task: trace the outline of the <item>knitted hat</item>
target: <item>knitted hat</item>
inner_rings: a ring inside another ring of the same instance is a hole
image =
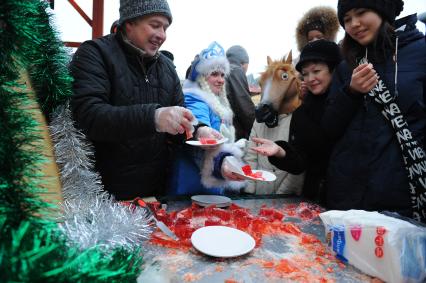
[[[196,57],[192,63],[191,70],[189,77],[190,80],[195,81],[199,75],[207,76],[216,71],[222,72],[226,75],[228,75],[230,71],[229,63],[225,55],[225,52],[221,45],[214,41]]]
[[[400,14],[403,9],[404,3],[402,0],[339,0],[337,8],[338,12],[338,18],[340,23],[344,28],[344,22],[343,20],[346,13],[350,10],[356,8],[366,8],[371,9],[375,11],[383,18],[392,24],[394,22],[396,17]]]
[[[300,73],[304,65],[309,62],[323,62],[327,64],[331,72],[335,67],[341,60],[340,50],[337,44],[334,42],[322,39],[320,40],[312,41],[305,46],[302,50],[299,61],[296,66],[296,68]]]
[[[231,47],[226,51],[226,56],[230,63],[241,65],[242,64],[249,63],[249,57],[247,52],[242,46],[238,45],[235,45]]]
[[[324,34],[324,38],[331,41],[335,41],[337,33],[339,29],[339,23],[336,12],[333,8],[325,6],[317,6],[319,7],[314,7],[307,11],[301,19],[300,19],[296,28],[296,39],[299,52],[308,42],[307,36],[310,30],[319,30]]]
[[[168,4],[166,0],[120,0],[120,4],[119,13],[120,11],[119,25],[121,25],[127,20],[133,19],[142,16],[153,14],[161,14],[168,18],[170,25],[172,22],[172,15]]]

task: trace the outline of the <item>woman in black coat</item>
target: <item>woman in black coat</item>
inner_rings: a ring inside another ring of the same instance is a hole
[[[302,105],[294,111],[290,125],[289,141],[273,141],[257,138],[252,139],[259,145],[252,149],[263,155],[268,156],[271,163],[282,170],[288,171],[293,174],[299,174],[306,171],[305,177],[305,181],[302,192],[302,196],[317,202],[324,204],[325,196],[325,191],[324,182],[328,160],[331,149],[331,144],[322,129],[320,124],[324,111],[326,99],[328,95],[334,69],[341,59],[339,48],[334,42],[324,40],[318,40],[309,43],[303,48],[296,68],[302,75],[305,83],[307,84],[308,92]]]
[[[338,0],[338,18],[346,33],[342,43],[343,62],[337,68],[331,89],[323,121],[329,131],[328,135],[336,140],[330,159],[327,180],[327,203],[330,208],[342,210],[351,209],[376,210],[380,211],[387,210],[426,221],[426,162],[424,157],[426,126],[425,102],[426,92],[426,47],[424,35],[416,29],[417,16],[413,15],[395,21],[395,17],[403,10],[403,0],[379,0],[375,1],[359,0]]]

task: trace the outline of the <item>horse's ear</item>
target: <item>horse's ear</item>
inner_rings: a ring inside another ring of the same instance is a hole
[[[272,61],[273,60],[269,57],[271,56],[267,56],[267,65],[271,65]]]
[[[290,64],[292,64],[292,51],[291,49],[288,55],[285,63]]]

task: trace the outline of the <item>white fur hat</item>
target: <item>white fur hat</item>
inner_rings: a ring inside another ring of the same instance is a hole
[[[191,66],[191,71],[189,75],[189,80],[195,81],[199,75],[207,76],[216,71],[222,72],[227,76],[230,71],[230,66],[228,61],[225,55],[225,52],[221,45],[214,41],[196,57]]]

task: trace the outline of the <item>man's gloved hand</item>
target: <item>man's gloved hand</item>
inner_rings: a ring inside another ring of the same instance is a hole
[[[207,126],[202,126],[197,129],[195,138],[198,140],[198,139],[203,138],[207,138],[222,139],[223,137],[219,132],[214,129]]]
[[[163,107],[156,109],[155,114],[155,127],[157,132],[166,132],[173,135],[185,133],[183,132],[187,131],[192,132],[193,128],[192,122],[194,119],[194,117],[190,110],[183,107],[177,106],[172,106],[170,107]]]

